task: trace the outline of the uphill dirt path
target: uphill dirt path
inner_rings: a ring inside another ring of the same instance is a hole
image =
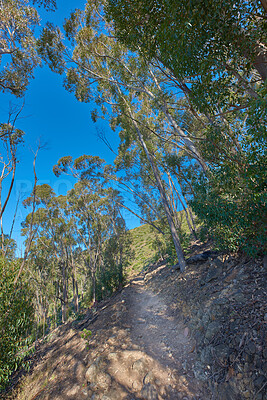
[[[195,360],[194,343],[187,328],[177,313],[173,313],[164,303],[163,299],[148,288],[142,274],[135,278],[120,292],[116,294],[108,301],[99,305],[98,309],[83,320],[57,328],[53,333],[48,343],[41,346],[30,374],[22,379],[22,384],[12,398],[19,400],[80,400],[84,399],[99,400],[161,400],[165,399],[176,400],[207,400],[213,398],[205,386],[194,377],[193,368]],[[92,331],[92,335],[88,339],[80,337],[84,329]]]

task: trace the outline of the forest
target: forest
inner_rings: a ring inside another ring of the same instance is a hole
[[[102,120],[107,121],[114,135],[120,139],[114,164],[109,164],[97,155],[89,154],[81,143],[80,157],[76,158],[71,154],[63,154],[53,169],[54,176],[71,176],[75,184],[65,195],[57,195],[50,185],[38,183],[37,163],[41,144],[33,153],[33,191],[22,203],[28,214],[21,227],[24,244],[24,255],[18,255],[16,242],[3,223],[3,216],[8,210],[17,170],[24,167],[19,153],[27,133],[19,128],[19,116],[24,110],[11,108],[6,120],[0,123],[1,152],[0,193],[1,238],[0,277],[0,389],[4,389],[13,371],[24,365],[25,356],[32,352],[34,342],[59,325],[78,318],[82,312],[124,286],[127,279],[127,269],[134,255],[131,236],[123,216],[124,208],[134,214],[158,237],[156,259],[167,254],[172,265],[178,264],[181,273],[187,270],[186,255],[189,242],[211,240],[215,250],[246,255],[253,258],[266,254],[266,146],[267,102],[267,0],[184,1],[166,0],[87,0],[84,9],[74,9],[70,15],[66,15],[63,28],[51,23],[40,19],[38,11],[44,8],[52,13],[57,6],[55,0],[0,0],[0,91],[23,102],[36,69],[43,63],[64,79],[64,88],[79,101],[93,105],[91,119],[97,125]],[[133,196],[137,208],[132,209],[125,197],[127,193]],[[110,148],[108,137],[102,131],[101,140]],[[17,210],[12,210],[14,222]]]

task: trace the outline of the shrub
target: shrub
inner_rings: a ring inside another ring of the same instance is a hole
[[[26,354],[31,338],[30,334],[32,329],[34,313],[31,297],[31,292],[27,283],[21,278],[14,288],[14,280],[19,268],[19,263],[16,261],[8,261],[0,257],[0,390],[4,388],[12,372],[18,368]]]

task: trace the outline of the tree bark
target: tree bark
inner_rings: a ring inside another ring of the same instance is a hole
[[[185,272],[186,265],[184,257],[183,252],[175,225],[173,220],[164,187],[162,183],[158,169],[154,162],[153,158],[149,152],[141,132],[140,131],[137,124],[134,119],[132,121],[135,127],[141,145],[145,152],[148,160],[151,166],[157,185],[163,205],[170,229],[177,255],[179,267],[181,272]],[[130,114],[131,116],[131,110],[129,110]]]
[[[266,13],[267,13],[267,0],[260,0],[263,7]]]
[[[192,226],[190,222],[190,221],[187,209],[178,191],[175,186],[173,181],[169,172],[167,172],[167,174],[170,180],[170,185],[172,185],[181,204],[185,213],[185,215],[188,227],[192,235],[195,240],[197,239],[195,230]]]

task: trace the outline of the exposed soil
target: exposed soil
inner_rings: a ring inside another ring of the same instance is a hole
[[[46,342],[39,346],[34,356],[31,373],[25,375],[4,398],[15,400],[80,400],[84,399],[99,400],[164,400],[264,400],[267,395],[267,329],[267,295],[266,283],[267,257],[254,260],[233,255],[216,254],[205,261],[189,265],[183,274],[163,261],[150,266],[120,291],[94,309],[89,310],[83,320],[72,322],[58,328],[49,335]],[[201,245],[197,243],[192,249],[191,255],[209,250],[209,244]],[[81,337],[89,331],[93,331],[91,336]]]
[[[195,362],[194,341],[190,336],[188,327],[183,323],[179,313],[174,312],[163,302],[162,298],[147,288],[144,279],[144,274],[141,274],[106,303],[102,303],[94,314],[90,311],[85,320],[60,327],[54,331],[50,339],[49,343],[42,345],[36,355],[36,361],[31,373],[23,378],[19,388],[13,390],[13,399],[42,400],[61,400],[100,399],[104,400],[137,399],[159,400],[164,399],[207,400],[212,398],[205,384],[195,378],[192,368]],[[84,329],[91,330],[93,335],[87,340],[81,337],[81,333]],[[159,264],[154,269],[163,267]]]

